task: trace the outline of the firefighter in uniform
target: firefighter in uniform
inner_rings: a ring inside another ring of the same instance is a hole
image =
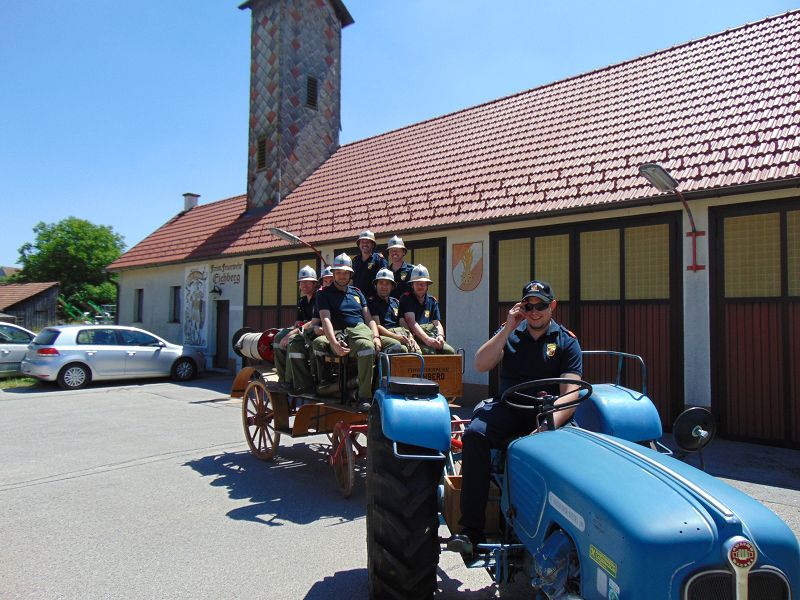
[[[313,391],[313,383],[303,378],[301,373],[300,380],[295,380],[292,360],[287,361],[287,354],[290,359],[295,357],[298,352],[302,353],[303,359],[307,361],[308,354],[305,350],[304,332],[313,331],[315,315],[315,301],[317,282],[317,276],[315,270],[307,264],[298,271],[298,284],[301,296],[297,304],[296,322],[294,326],[282,329],[273,340],[274,357],[277,374],[285,389],[291,393],[301,393]],[[316,319],[317,325],[320,320]]]
[[[395,286],[394,277],[390,269],[385,268],[378,271],[374,283],[376,293],[368,298],[368,308],[381,336],[381,345],[384,352],[419,352],[419,349],[413,337],[407,329],[399,326],[399,300],[390,294]]]
[[[391,295],[399,299],[405,293],[411,291],[411,287],[410,278],[414,265],[405,262],[404,258],[407,253],[407,249],[405,246],[401,237],[395,235],[389,239],[387,246],[387,255],[389,259],[389,267],[393,274],[394,280],[396,285]]]
[[[333,280],[333,274],[332,270],[330,266],[325,266],[322,271],[320,277],[320,283],[319,290],[332,284]]]
[[[317,306],[324,335],[317,337],[313,342],[315,358],[320,362],[328,352],[340,356],[349,356],[357,358],[358,374],[358,410],[363,411],[368,410],[372,400],[372,379],[375,353],[381,349],[380,336],[376,325],[369,312],[366,299],[359,289],[349,284],[353,272],[352,261],[344,252],[335,258],[333,266],[334,283],[320,291],[317,297]],[[337,333],[346,333],[346,341],[342,342],[337,337]],[[324,373],[324,365],[318,363],[318,373]],[[320,388],[325,388],[325,382],[320,382]]]
[[[377,273],[380,269],[387,266],[386,260],[381,253],[374,251],[377,245],[374,234],[367,229],[358,236],[357,245],[360,252],[352,261],[353,273],[351,285],[355,286],[365,294],[371,293],[372,288],[372,284]]]
[[[426,292],[431,281],[428,270],[422,263],[413,268],[410,279],[413,290],[404,294],[400,299],[400,314],[405,323],[405,327],[411,332],[418,342],[422,354],[454,354],[455,350],[445,342],[444,331],[437,299]]]
[[[475,367],[480,372],[486,372],[500,364],[500,395],[511,386],[528,381],[547,378],[582,379],[582,350],[575,335],[552,319],[557,302],[549,284],[542,281],[531,281],[523,289],[522,299],[509,310],[507,322],[476,352]],[[472,419],[463,436],[461,511],[462,533],[450,539],[448,548],[474,555],[476,544],[485,543],[484,526],[490,476],[491,449],[504,447],[510,439],[536,431],[538,427],[537,414],[513,408],[504,402],[488,401],[474,412]],[[557,384],[548,392],[555,395],[567,394],[555,403],[562,404],[574,400],[577,387],[570,384]],[[574,409],[554,413],[555,424],[558,428],[568,422]]]

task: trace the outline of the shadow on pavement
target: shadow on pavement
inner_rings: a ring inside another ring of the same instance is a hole
[[[260,461],[248,452],[225,453],[206,457],[184,463],[202,476],[211,478],[211,486],[225,487],[230,498],[234,500],[247,500],[249,504],[232,509],[227,516],[235,520],[244,520],[277,527],[285,522],[307,524],[326,518],[335,518],[334,522],[351,521],[365,516],[365,495],[362,470],[357,471],[353,493],[348,500],[341,496],[332,470],[327,461],[328,447],[317,444],[298,444],[279,448],[277,456],[271,461]],[[305,499],[298,503],[297,498]]]
[[[800,491],[800,453],[796,450],[728,440],[716,438],[703,451],[706,472],[716,477],[767,486],[771,486]],[[683,454],[678,449],[674,456],[700,469],[700,458],[698,453]],[[666,435],[660,440],[674,450],[676,447],[671,435]]]

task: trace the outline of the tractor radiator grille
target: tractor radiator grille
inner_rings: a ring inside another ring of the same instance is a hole
[[[684,595],[685,600],[735,600],[734,577],[730,572],[715,571],[697,575],[691,579]],[[751,572],[749,576],[749,599],[754,600],[790,600],[788,583],[778,574],[768,571]]]

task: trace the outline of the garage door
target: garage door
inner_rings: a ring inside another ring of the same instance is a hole
[[[790,446],[800,446],[800,399],[798,393],[800,366],[800,212],[795,201],[778,204],[760,204],[721,209],[712,212],[712,233],[715,245],[712,267],[714,303],[712,364],[714,368],[712,402],[720,416],[722,433],[732,438]]]

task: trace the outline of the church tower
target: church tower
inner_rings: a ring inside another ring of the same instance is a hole
[[[335,152],[339,145],[340,117],[341,29],[354,22],[341,0],[249,0],[239,7],[252,10],[251,42],[251,69],[247,201],[248,212],[268,210],[279,202]]]

